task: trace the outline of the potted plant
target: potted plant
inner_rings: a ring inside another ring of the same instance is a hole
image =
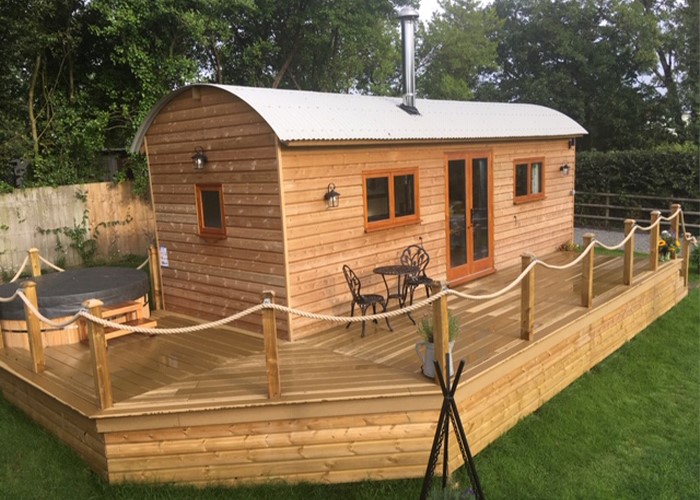
[[[417,326],[418,332],[424,339],[416,344],[416,352],[422,364],[422,372],[426,377],[434,378],[435,372],[433,363],[435,350],[434,346],[433,331],[433,323],[432,316],[426,316],[421,319]],[[460,332],[460,327],[458,319],[450,312],[448,312],[449,360],[450,358],[450,377],[454,376],[454,364],[452,358],[452,352],[455,340]]]

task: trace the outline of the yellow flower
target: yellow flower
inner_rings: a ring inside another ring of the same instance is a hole
[[[664,240],[660,240],[658,244],[660,248],[661,247],[665,247],[666,246],[666,242]]]

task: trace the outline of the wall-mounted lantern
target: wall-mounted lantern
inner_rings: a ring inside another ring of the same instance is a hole
[[[335,191],[335,186],[332,182],[328,186],[327,191],[324,196],[324,200],[325,200],[328,208],[337,208],[339,205],[339,200],[340,194]]]
[[[559,169],[562,176],[568,176],[570,171],[570,166],[567,164],[563,164]]]
[[[568,141],[568,145],[569,149],[571,149],[575,147],[576,143],[576,139],[574,138],[570,138]]]
[[[203,169],[208,160],[206,155],[201,147],[197,147],[193,156],[192,157],[193,164],[195,170],[199,170]]]

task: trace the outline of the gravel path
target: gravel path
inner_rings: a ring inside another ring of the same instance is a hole
[[[623,231],[617,231],[605,230],[598,228],[575,227],[574,243],[582,245],[583,235],[589,232],[594,233],[597,240],[609,246],[618,244],[623,240],[625,236]],[[635,252],[649,253],[649,231],[635,231]]]

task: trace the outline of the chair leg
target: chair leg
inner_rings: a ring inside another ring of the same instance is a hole
[[[354,316],[354,312],[355,302],[353,301],[351,305],[351,315],[349,316],[353,317]],[[346,326],[346,329],[350,327],[351,323],[352,322],[348,322]]]
[[[376,309],[376,303],[374,303],[372,304],[373,310],[373,314],[375,315],[377,314]],[[378,323],[377,319],[373,319],[373,321],[375,324],[379,324]]]
[[[366,321],[362,321],[362,328],[361,337],[365,337],[365,333]],[[363,317],[367,314],[366,313],[367,306],[365,305],[366,306],[361,306],[361,309]]]
[[[425,286],[426,290],[426,296],[429,297],[431,296],[431,290],[430,285],[426,284]]]

